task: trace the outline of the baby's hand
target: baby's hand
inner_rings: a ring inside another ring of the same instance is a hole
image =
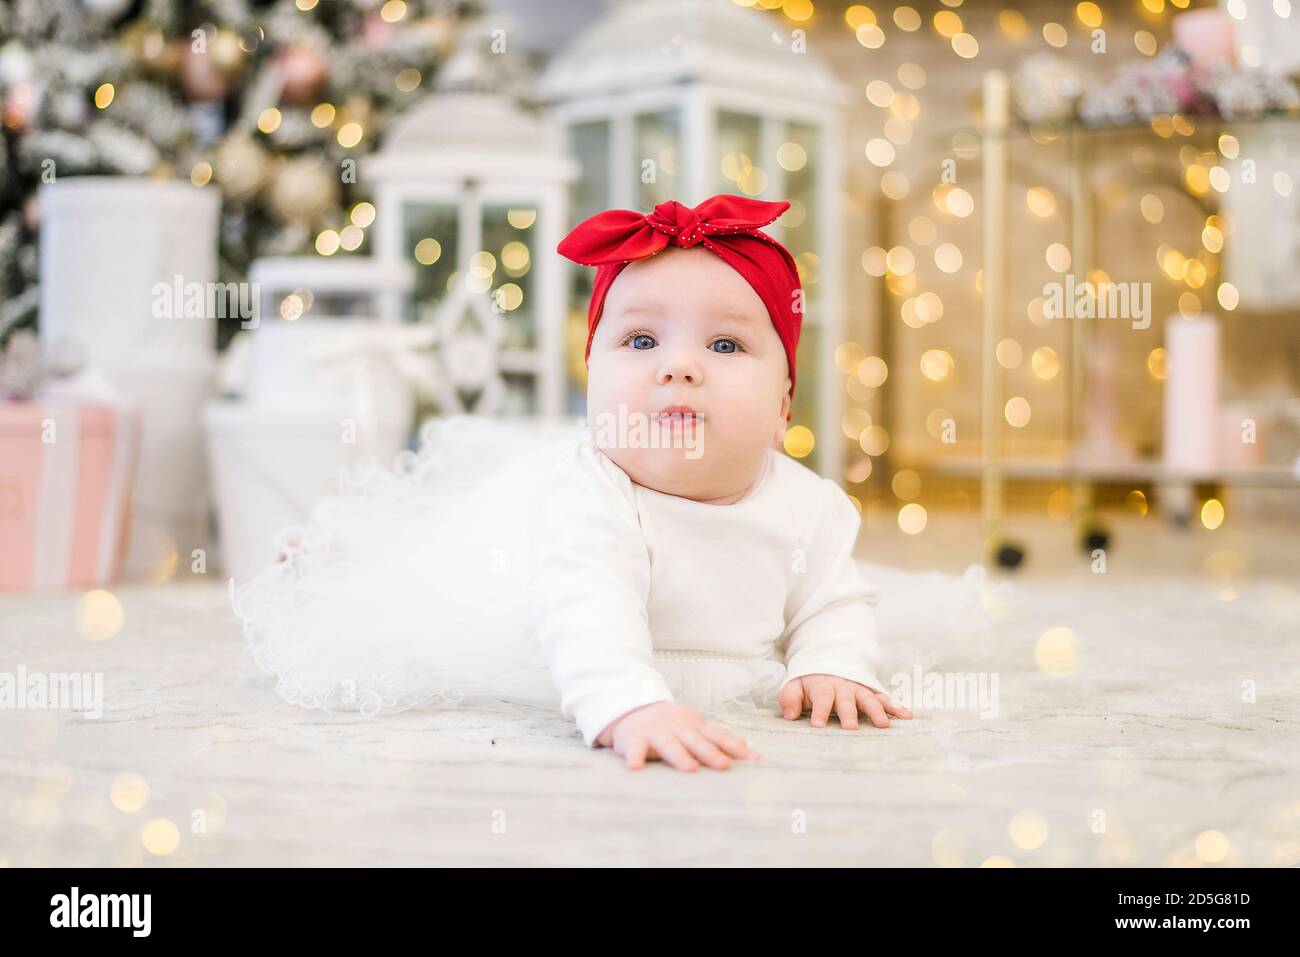
[[[811,674],[793,679],[782,688],[778,699],[784,718],[796,721],[802,714],[805,707],[812,707],[811,724],[815,727],[826,727],[833,706],[839,717],[841,726],[846,729],[856,729],[859,709],[868,716],[877,727],[888,727],[890,723],[886,714],[905,719],[913,717],[910,709],[895,704],[888,695],[856,682],[833,675]]]
[[[661,701],[637,708],[614,721],[597,736],[596,743],[614,749],[616,753],[625,757],[627,768],[642,768],[648,758],[661,758],[682,771],[696,771],[702,761],[719,770],[726,770],[732,764],[729,755],[746,759],[756,759],[760,755],[738,736],[706,720],[692,708],[675,702]]]

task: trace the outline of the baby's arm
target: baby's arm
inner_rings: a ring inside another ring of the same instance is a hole
[[[879,589],[865,580],[852,555],[860,526],[860,515],[839,486],[825,479],[825,503],[801,573],[787,605],[786,656],[787,680],[779,699],[786,718],[798,719],[805,706],[812,707],[812,724],[824,727],[834,707],[844,727],[855,728],[859,708],[879,726],[889,726],[886,713],[908,718],[911,712],[892,703],[876,673],[879,659],[875,607],[879,600]]]
[[[720,769],[728,767],[732,757],[758,757],[742,739],[705,720],[692,708],[673,702],[671,692],[652,660],[653,647],[646,610],[650,584],[650,563],[626,475],[584,447],[558,465],[545,489],[536,542],[541,647],[561,696],[561,712],[576,723],[589,747],[608,746],[626,758],[629,767],[642,767],[648,757],[659,757],[682,770],[697,770],[701,761]]]
[[[601,467],[581,448],[557,467],[545,491],[537,542],[538,595],[541,648],[561,697],[561,712],[576,723],[589,747],[597,746],[596,737],[615,719],[646,704],[673,699],[665,681],[652,662],[652,644],[646,612],[650,578],[649,558],[637,524],[634,506],[612,474],[602,474]]]

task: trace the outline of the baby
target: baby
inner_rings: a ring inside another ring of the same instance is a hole
[[[810,709],[812,726],[825,728],[833,711],[844,729],[857,729],[859,711],[881,728],[912,713],[891,701],[876,673],[875,605],[880,593],[863,579],[852,555],[861,519],[844,491],[778,451],[790,413],[803,300],[797,273],[787,250],[760,230],[790,206],[724,194],[691,209],[674,202],[660,204],[649,217],[625,210],[606,211],[580,224],[558,248],[565,257],[600,267],[589,313],[587,436],[548,476],[537,548],[541,647],[567,717],[575,721],[588,746],[612,747],[634,769],[657,757],[686,772],[759,756],[744,740],[675,699],[665,675],[712,662],[711,680],[740,693],[775,679],[781,714],[793,721]],[[639,420],[649,429],[610,427]]]

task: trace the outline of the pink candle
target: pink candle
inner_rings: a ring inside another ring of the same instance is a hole
[[[1206,315],[1192,319],[1174,316],[1167,319],[1164,329],[1167,373],[1164,388],[1163,431],[1163,457],[1166,468],[1181,471],[1209,473],[1218,465],[1216,447],[1220,425],[1219,408],[1219,365],[1220,329],[1217,319]]]

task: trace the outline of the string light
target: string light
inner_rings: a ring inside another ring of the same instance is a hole
[[[1086,0],[1077,4],[1076,9],[1076,16],[1083,25],[1090,28],[1100,27],[1103,19],[1101,8],[1095,3]]]
[[[119,633],[124,623],[124,610],[119,599],[112,592],[102,589],[92,589],[82,595],[79,604],[77,620],[78,630],[83,638],[93,641],[102,641],[111,639]]]
[[[141,831],[141,840],[146,850],[156,856],[167,856],[173,853],[179,845],[180,839],[179,830],[173,822],[164,818],[157,818],[149,821],[144,825]]]
[[[937,230],[932,220],[924,216],[917,216],[910,221],[908,227],[909,237],[919,245],[929,245],[937,238]]]
[[[919,64],[910,62],[900,65],[897,75],[900,83],[911,90],[918,90],[924,87],[926,80],[926,74],[924,70]]]
[[[786,452],[794,458],[803,458],[808,456],[812,451],[815,445],[815,437],[813,432],[805,426],[795,425],[786,430],[783,444]]]
[[[1051,380],[1059,373],[1060,365],[1059,359],[1054,350],[1049,347],[1044,346],[1035,350],[1031,358],[1031,366],[1035,375],[1042,380]]]
[[[886,257],[886,264],[890,272],[899,276],[905,276],[911,273],[915,266],[915,255],[905,246],[894,246],[889,251]]]
[[[890,105],[894,97],[894,89],[891,84],[883,80],[876,79],[869,82],[866,88],[866,96],[873,105],[884,109]]]
[[[856,38],[861,45],[869,49],[877,49],[885,43],[885,37],[883,31],[874,22],[857,27]]]
[[[1024,39],[1028,33],[1028,26],[1024,16],[1019,11],[1007,9],[1000,12],[998,18],[999,29],[1010,39],[1018,41]]]
[[[1079,667],[1079,644],[1076,634],[1069,628],[1062,625],[1048,629],[1040,636],[1035,646],[1035,662],[1040,671],[1046,674],[1056,676],[1065,676],[1075,673]]]
[[[352,223],[361,228],[367,228],[375,221],[376,211],[374,205],[368,202],[360,202],[353,207],[350,214],[350,219]]]
[[[150,795],[150,788],[146,779],[139,774],[131,773],[122,773],[115,776],[109,786],[109,799],[113,806],[123,813],[130,814],[138,813],[147,803]]]
[[[340,247],[340,238],[338,232],[332,229],[326,229],[317,236],[315,242],[315,248],[319,255],[330,256],[337,252]]]
[[[1045,23],[1042,29],[1042,34],[1047,43],[1052,46],[1058,48],[1064,47],[1068,41],[1068,34],[1064,26],[1059,23],[1050,21]]]
[[[864,24],[876,24],[876,16],[870,8],[859,4],[855,4],[848,7],[845,12],[845,20],[850,28],[856,30]]]
[[[934,14],[932,20],[934,28],[940,35],[950,40],[963,31],[963,24],[959,15],[947,10],[941,10]]]
[[[794,172],[803,169],[807,161],[807,153],[803,146],[792,142],[786,142],[777,148],[777,162],[785,171]]]
[[[1041,218],[1048,218],[1056,211],[1056,200],[1050,190],[1040,186],[1033,186],[1026,192],[1026,204],[1031,213]]]
[[[900,528],[904,533],[911,535],[918,535],[925,530],[928,519],[926,509],[918,503],[910,502],[899,509],[897,521]]]
[[[893,20],[896,26],[907,32],[914,32],[919,29],[922,24],[922,19],[917,10],[909,6],[900,6],[894,9]]]
[[[340,245],[344,250],[353,251],[359,247],[364,239],[364,232],[358,225],[350,224],[340,231],[339,236]]]
[[[337,135],[337,142],[345,148],[355,147],[363,138],[363,130],[360,124],[356,122],[348,122],[339,128]]]
[[[269,134],[273,133],[280,127],[282,120],[282,116],[280,110],[274,107],[268,107],[261,112],[258,117],[257,124],[258,129],[265,134]]]
[[[1239,302],[1239,295],[1238,291],[1234,285],[1225,281],[1219,285],[1217,292],[1217,299],[1220,305],[1226,310],[1231,311],[1235,310]]]
[[[1019,342],[1012,338],[1004,338],[996,345],[995,354],[997,360],[1002,367],[1011,370],[1017,368],[1022,363],[1023,352]]]
[[[947,192],[945,199],[945,204],[947,211],[960,218],[968,217],[974,211],[974,201],[970,193],[960,187],[954,187]]]
[[[878,388],[883,385],[888,376],[888,367],[885,361],[879,356],[868,356],[859,364],[857,374],[859,379],[870,388]]]
[[[883,167],[893,164],[895,157],[895,148],[888,140],[878,137],[870,140],[866,146],[865,151],[867,159],[876,166]]]
[[[963,257],[960,249],[951,243],[946,242],[935,248],[934,259],[937,266],[942,272],[950,274],[955,273],[961,269],[963,262]]]
[[[814,11],[813,4],[808,0],[785,0],[781,5],[781,12],[791,20],[797,22],[804,22],[811,18]]]
[[[952,49],[961,57],[967,59],[973,59],[978,55],[979,47],[977,40],[972,35],[963,32],[956,35],[952,38],[951,43]]]
[[[1017,848],[1028,851],[1037,849],[1047,840],[1050,830],[1047,820],[1038,812],[1031,810],[1022,810],[1013,817],[1008,826],[1008,835]]]
[[[1045,258],[1048,266],[1055,272],[1064,274],[1069,270],[1071,263],[1071,254],[1069,248],[1058,242],[1054,242],[1046,249]]]
[[[1022,396],[1014,396],[1005,403],[1004,410],[1004,416],[1009,425],[1015,428],[1023,428],[1028,425],[1031,417],[1031,407],[1027,399]]]
[[[314,107],[310,114],[310,120],[315,127],[323,129],[331,125],[334,121],[336,114],[336,109],[331,103],[321,103]]]

